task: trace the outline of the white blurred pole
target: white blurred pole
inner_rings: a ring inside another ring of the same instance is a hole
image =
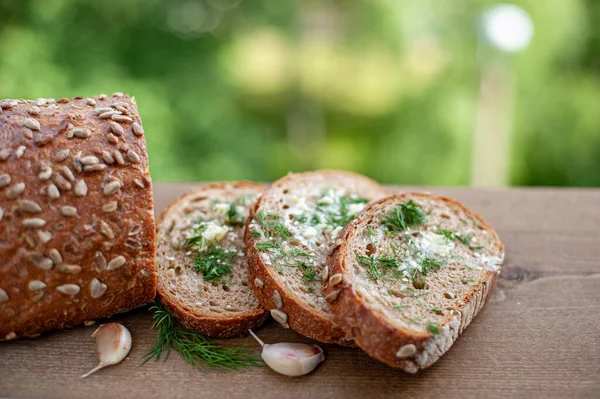
[[[514,102],[514,91],[513,78],[509,69],[502,62],[483,66],[481,70],[481,76],[475,128],[475,132],[471,172],[471,185],[477,187],[499,187],[506,186],[509,182],[511,122],[512,118],[512,106]]]
[[[512,127],[512,108],[515,101],[515,81],[509,63],[509,54],[524,50],[528,46],[533,34],[533,24],[528,14],[520,7],[513,5],[496,5],[484,13],[481,22],[481,35],[479,40],[480,84],[475,129],[471,173],[471,185],[479,187],[501,187],[509,184],[511,131]],[[486,49],[490,46],[494,51]]]

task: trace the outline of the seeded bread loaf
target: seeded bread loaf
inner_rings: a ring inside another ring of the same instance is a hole
[[[503,246],[494,230],[481,218],[454,200],[429,194],[412,193],[394,195],[373,203],[348,224],[342,234],[342,242],[336,246],[328,260],[331,269],[330,276],[324,289],[334,318],[365,353],[389,365],[413,373],[430,366],[448,349],[481,309],[493,289],[504,258]]]
[[[0,103],[0,340],[36,335],[47,330],[65,328],[140,306],[154,299],[156,287],[153,202],[143,129],[134,99],[117,92],[112,96],[101,95],[93,98],[76,97],[72,100],[39,99],[35,101],[7,100]]]
[[[289,175],[274,183],[256,202],[251,210],[245,237],[249,264],[249,280],[259,301],[284,328],[291,328],[297,332],[322,342],[352,345],[345,332],[335,323],[326,303],[322,288],[322,282],[329,274],[325,261],[331,244],[336,241],[343,226],[370,201],[388,195],[387,191],[372,180],[356,174],[337,171],[317,171]]]
[[[185,194],[173,202],[161,215],[158,222],[157,264],[158,270],[158,297],[165,307],[185,329],[213,337],[234,337],[248,334],[248,329],[260,326],[268,317],[268,313],[259,303],[248,284],[247,267],[243,237],[244,223],[249,207],[264,189],[264,185],[248,182],[232,182],[234,183],[209,184]]]

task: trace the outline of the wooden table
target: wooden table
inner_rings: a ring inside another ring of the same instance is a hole
[[[129,357],[121,364],[99,372],[84,381],[79,376],[97,363],[94,343],[90,337],[95,327],[79,327],[66,331],[52,333],[36,338],[0,343],[0,396],[19,397],[93,398],[244,397],[276,398],[295,397],[367,398],[384,397],[538,397],[542,398],[589,397],[600,398],[600,190],[533,189],[491,190],[433,188],[427,190],[456,198],[478,212],[496,228],[506,246],[506,261],[496,289],[486,307],[443,358],[431,368],[417,375],[409,375],[379,363],[358,350],[325,345],[327,360],[310,376],[295,379],[283,377],[266,368],[224,373],[211,371],[203,373],[187,365],[174,353],[164,362],[151,362],[139,368],[140,359],[153,343],[156,334],[150,329],[151,315],[145,308],[111,318],[130,328],[134,342]],[[310,341],[271,322],[257,332],[267,342]],[[191,184],[155,184],[157,214],[170,201],[189,188]],[[229,340],[230,345],[247,344],[259,349],[250,338]]]

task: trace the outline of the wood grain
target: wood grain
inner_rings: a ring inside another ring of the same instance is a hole
[[[164,362],[151,362],[139,368],[140,358],[151,346],[156,334],[150,330],[151,315],[145,308],[110,318],[125,325],[131,330],[134,341],[130,355],[122,364],[99,372],[84,381],[78,377],[97,363],[95,346],[90,336],[95,327],[79,327],[66,331],[50,333],[38,338],[0,343],[0,396],[16,397],[97,398],[137,397],[152,398],[181,397],[249,397],[272,398],[294,397],[369,398],[401,396],[414,397],[525,397],[529,398],[600,397],[600,229],[600,190],[522,189],[505,190],[441,189],[425,189],[456,198],[480,214],[495,227],[506,246],[506,261],[496,290],[480,314],[445,356],[431,368],[417,375],[408,375],[372,360],[359,350],[325,345],[327,360],[309,377],[291,379],[278,375],[267,368],[225,373],[211,371],[203,373],[183,363],[175,352]],[[310,341],[271,322],[257,332],[267,342]],[[192,184],[156,184],[155,193],[157,213],[178,195],[190,188]],[[227,340],[226,345],[246,344],[259,350],[250,338]]]

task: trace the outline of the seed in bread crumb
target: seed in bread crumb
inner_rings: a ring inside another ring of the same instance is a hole
[[[17,336],[15,332],[11,332],[5,336],[5,340],[12,340],[17,338]]]
[[[97,322],[94,320],[87,320],[83,322],[84,326],[91,326],[95,324]]]
[[[273,301],[277,309],[281,309],[283,306],[283,302],[282,298],[280,294],[276,289],[273,294]]]
[[[408,344],[399,348],[397,352],[396,353],[396,358],[401,359],[405,359],[410,357],[416,354],[417,352],[417,347],[413,344]]]

